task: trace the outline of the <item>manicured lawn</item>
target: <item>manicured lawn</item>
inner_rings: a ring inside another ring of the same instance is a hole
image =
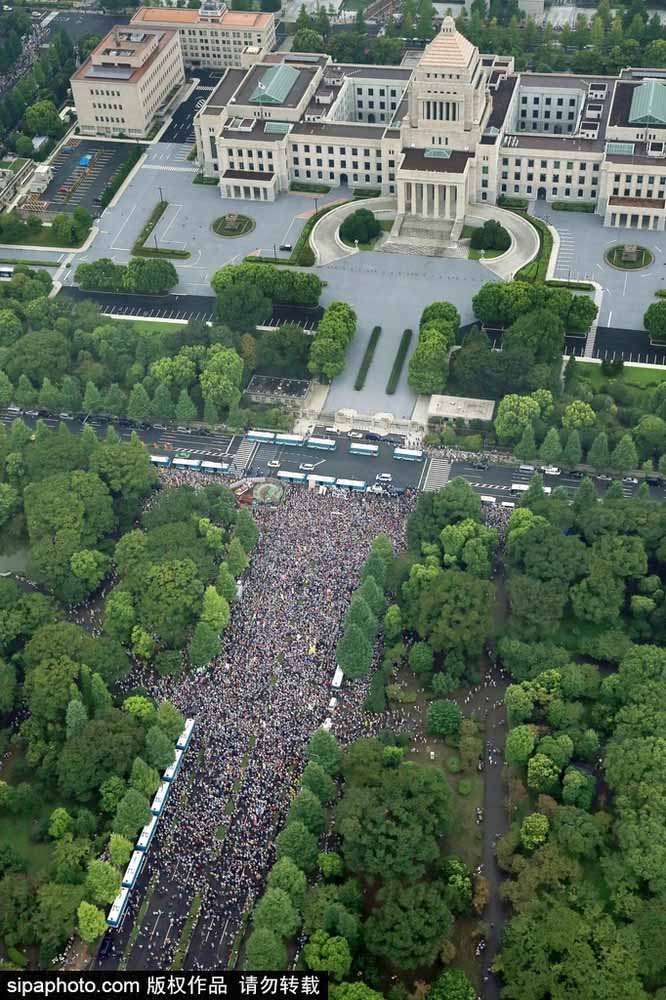
[[[62,240],[57,238],[54,234],[51,227],[43,227],[41,231],[23,236],[17,240],[10,242],[3,236],[2,242],[6,245],[17,246],[32,246],[58,248],[62,248]],[[69,248],[79,248],[87,238],[87,232],[84,239],[69,245]]]
[[[393,226],[394,220],[376,220],[379,222],[382,232],[379,233],[377,237],[367,243],[359,243],[358,249],[362,251],[367,251],[375,249],[376,244],[383,234],[383,232],[390,232]],[[355,244],[345,240],[341,237],[343,243],[351,248],[355,248]]]
[[[482,251],[470,247],[468,257],[471,260],[490,259],[501,255],[507,252],[493,249]]]
[[[236,214],[234,221],[229,214],[215,220],[212,226],[214,232],[217,236],[232,238],[244,235],[252,231],[255,227],[255,222],[251,217],[244,215]]]
[[[654,369],[642,367],[625,367],[619,380],[630,386],[641,389],[653,387],[666,380],[666,369]],[[579,371],[595,390],[603,389],[608,385],[610,380],[604,374],[601,365],[579,361]]]
[[[160,321],[146,320],[134,320],[132,322],[137,331],[143,333],[151,333],[168,332],[174,329],[177,323],[168,323]],[[128,322],[122,318],[111,320],[111,322]],[[183,325],[188,321],[177,321]]]
[[[50,865],[53,849],[52,842],[34,842],[31,838],[31,834],[43,819],[49,816],[53,809],[63,804],[60,799],[51,799],[41,798],[30,815],[16,816],[5,814],[0,815],[0,842],[9,843],[26,861],[29,870],[32,874],[40,872]],[[7,764],[2,773],[2,780],[12,785],[16,757]]]
[[[623,254],[625,250],[625,245],[619,245],[610,248],[605,255],[607,262],[618,269],[635,270],[643,268],[648,266],[652,263],[653,257],[649,250],[643,247],[637,247],[637,260],[623,260]]]
[[[27,161],[25,158],[18,158],[12,161],[4,160],[0,161],[0,169],[4,169],[9,170],[13,173],[17,173],[23,166]]]

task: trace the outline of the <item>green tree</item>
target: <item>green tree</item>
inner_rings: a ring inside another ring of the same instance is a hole
[[[130,419],[141,423],[149,421],[151,416],[152,405],[150,399],[146,390],[141,383],[137,383],[132,389],[129,398],[127,408],[127,415]]]
[[[134,839],[138,831],[150,821],[151,815],[146,797],[139,793],[136,789],[130,788],[119,802],[116,811],[113,823],[113,831],[129,839]]]
[[[528,461],[536,455],[537,449],[534,434],[534,429],[532,423],[528,423],[524,428],[520,439],[513,449],[514,454],[522,461]]]
[[[453,968],[444,970],[431,986],[429,993],[430,1000],[475,1000],[476,990],[462,970]]]
[[[208,624],[202,621],[197,624],[191,641],[189,647],[189,654],[192,664],[196,666],[204,666],[209,663],[220,651],[220,642],[218,632]]]
[[[427,727],[430,734],[444,738],[458,733],[462,717],[461,712],[456,702],[448,699],[430,701],[427,713]]]
[[[255,522],[250,513],[244,508],[238,511],[234,528],[234,537],[238,539],[243,547],[244,551],[249,554],[255,546],[259,538],[259,531]]]
[[[180,392],[175,408],[175,420],[180,424],[187,425],[196,419],[197,415],[197,411],[196,407],[192,401],[186,388],[183,388]]]
[[[306,873],[313,871],[316,866],[318,850],[316,837],[310,832],[302,822],[294,821],[287,825],[276,838],[277,859],[288,857],[301,869]]]
[[[370,953],[386,960],[398,969],[411,969],[431,965],[436,958],[443,937],[448,936],[452,926],[451,914],[444,901],[443,887],[435,882],[429,883],[421,882],[405,885],[398,882],[388,882],[377,894],[377,904],[365,924],[365,945]]]
[[[117,869],[111,864],[102,860],[92,860],[89,865],[86,880],[86,894],[92,901],[101,905],[112,903],[118,894],[121,884],[121,878]]]
[[[582,450],[580,436],[576,429],[572,429],[568,434],[562,457],[563,463],[567,469],[574,469],[582,460]]]
[[[520,841],[525,850],[531,853],[543,844],[547,839],[550,826],[547,816],[541,813],[532,813],[523,819],[520,830]]]
[[[399,605],[391,604],[386,612],[383,621],[384,634],[388,641],[393,641],[398,639],[402,633],[403,628],[402,615]]]
[[[249,561],[242,545],[238,538],[232,538],[227,548],[226,561],[229,571],[234,578],[238,579],[249,565]]]
[[[218,633],[224,630],[228,624],[230,619],[230,611],[228,603],[222,595],[220,595],[214,586],[210,585],[204,591],[201,617],[201,621],[208,625]]]
[[[134,849],[134,845],[131,841],[117,833],[112,833],[109,838],[108,851],[112,862],[118,869],[124,869],[128,864]]]
[[[300,913],[305,898],[307,887],[307,882],[305,874],[288,856],[284,856],[273,864],[267,878],[267,885],[269,889],[276,889],[284,891],[288,897],[295,911]]]
[[[608,445],[608,439],[605,432],[601,432],[596,435],[588,453],[587,461],[598,473],[607,470],[610,466],[610,457]]]
[[[333,798],[335,794],[335,785],[326,770],[315,760],[310,760],[307,764],[301,777],[301,787],[306,788],[313,792],[318,798],[320,802],[325,803],[330,802]]]
[[[299,821],[309,830],[316,835],[321,834],[325,827],[325,818],[321,803],[317,795],[306,787],[299,791],[290,808],[287,822]]]
[[[633,439],[630,434],[625,434],[620,440],[610,456],[610,467],[613,471],[624,474],[638,467],[638,454]]]
[[[312,970],[326,972],[338,981],[348,974],[351,967],[352,958],[348,941],[342,936],[329,936],[324,930],[318,930],[310,938],[303,948],[303,957],[306,964]]]
[[[334,735],[321,728],[313,733],[308,742],[306,750],[306,755],[309,761],[320,765],[327,774],[333,776],[338,774],[341,761],[341,751]]]
[[[558,432],[556,428],[550,428],[539,450],[539,458],[547,465],[559,465],[562,460],[563,452]]]
[[[245,968],[252,970],[259,969],[269,971],[286,969],[287,957],[286,949],[280,938],[267,928],[262,927],[254,930],[249,936],[246,947]]]
[[[535,736],[534,727],[527,725],[518,725],[511,729],[507,736],[505,752],[505,758],[507,763],[518,766],[526,765],[534,750],[535,744]]]
[[[367,675],[372,664],[373,654],[372,646],[366,635],[358,625],[352,623],[348,625],[342,637],[336,647],[336,661],[348,678],[353,680]]]
[[[160,422],[165,424],[169,424],[173,422],[175,415],[175,409],[170,390],[168,386],[160,382],[155,389],[150,409],[150,419],[156,422]]]
[[[107,924],[105,915],[103,911],[97,907],[85,901],[81,901],[78,907],[77,913],[78,917],[78,930],[81,937],[86,943],[93,943],[103,935],[107,928]]]
[[[73,827],[73,819],[64,807],[59,807],[54,809],[49,818],[48,832],[50,837],[56,840],[60,840],[64,835],[71,832]]]
[[[264,928],[282,937],[293,937],[300,925],[300,919],[287,892],[282,889],[274,887],[267,889],[263,896],[255,906],[252,914],[252,918],[255,928]]]

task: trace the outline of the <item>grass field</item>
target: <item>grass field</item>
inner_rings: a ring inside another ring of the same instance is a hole
[[[376,238],[367,243],[359,243],[358,249],[362,251],[369,251],[375,249],[376,243],[380,239],[384,232],[390,232],[393,226],[394,220],[390,219],[391,220],[378,220],[382,231],[378,235]],[[345,240],[341,237],[342,244],[354,248],[355,244]]]
[[[619,380],[631,387],[642,389],[652,388],[666,380],[666,369],[654,369],[642,367],[625,367]],[[594,389],[601,390],[607,386],[611,380],[604,374],[599,364],[587,363],[579,360],[579,371]]]
[[[53,233],[52,228],[44,226],[41,231],[34,234],[28,234],[14,241],[9,242],[3,237],[3,245],[10,246],[29,246],[62,249],[62,240],[57,238]],[[88,236],[87,232],[83,239],[69,245],[68,249],[72,249],[80,247]]]

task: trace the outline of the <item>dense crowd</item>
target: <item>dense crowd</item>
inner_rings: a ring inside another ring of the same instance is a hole
[[[194,954],[203,968],[216,967],[220,939],[232,942],[246,908],[263,891],[265,875],[275,856],[274,840],[281,827],[305,762],[304,751],[309,737],[326,719],[343,616],[375,535],[384,531],[398,547],[404,545],[405,518],[413,503],[412,497],[389,498],[355,494],[321,496],[297,487],[290,490],[280,508],[257,508],[255,515],[261,534],[243,583],[243,598],[235,605],[219,656],[207,667],[178,678],[158,678],[136,669],[129,683],[142,686],[158,699],[169,698],[185,715],[197,718],[196,733],[150,854],[151,874],[157,878],[152,912],[170,920],[167,941],[140,937],[141,967],[168,968],[190,901],[196,892],[205,899]],[[344,685],[333,718],[333,731],[343,745],[368,732],[371,724],[360,710],[368,685],[362,681]],[[194,481],[192,473],[166,473],[173,485]]]
[[[22,38],[22,50],[16,61],[6,73],[0,75],[0,96],[16,84],[20,77],[29,69],[40,53],[40,48],[47,40],[49,32],[47,28],[38,25],[33,27],[29,35]]]

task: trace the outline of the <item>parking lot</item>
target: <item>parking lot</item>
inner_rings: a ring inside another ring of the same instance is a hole
[[[133,146],[127,143],[100,142],[92,140],[73,138],[69,144],[64,146],[50,162],[54,169],[53,179],[39,199],[53,212],[71,212],[80,205],[94,214],[100,214],[101,206],[94,200],[100,198],[108,183],[131,153]],[[91,156],[87,166],[81,162]]]

